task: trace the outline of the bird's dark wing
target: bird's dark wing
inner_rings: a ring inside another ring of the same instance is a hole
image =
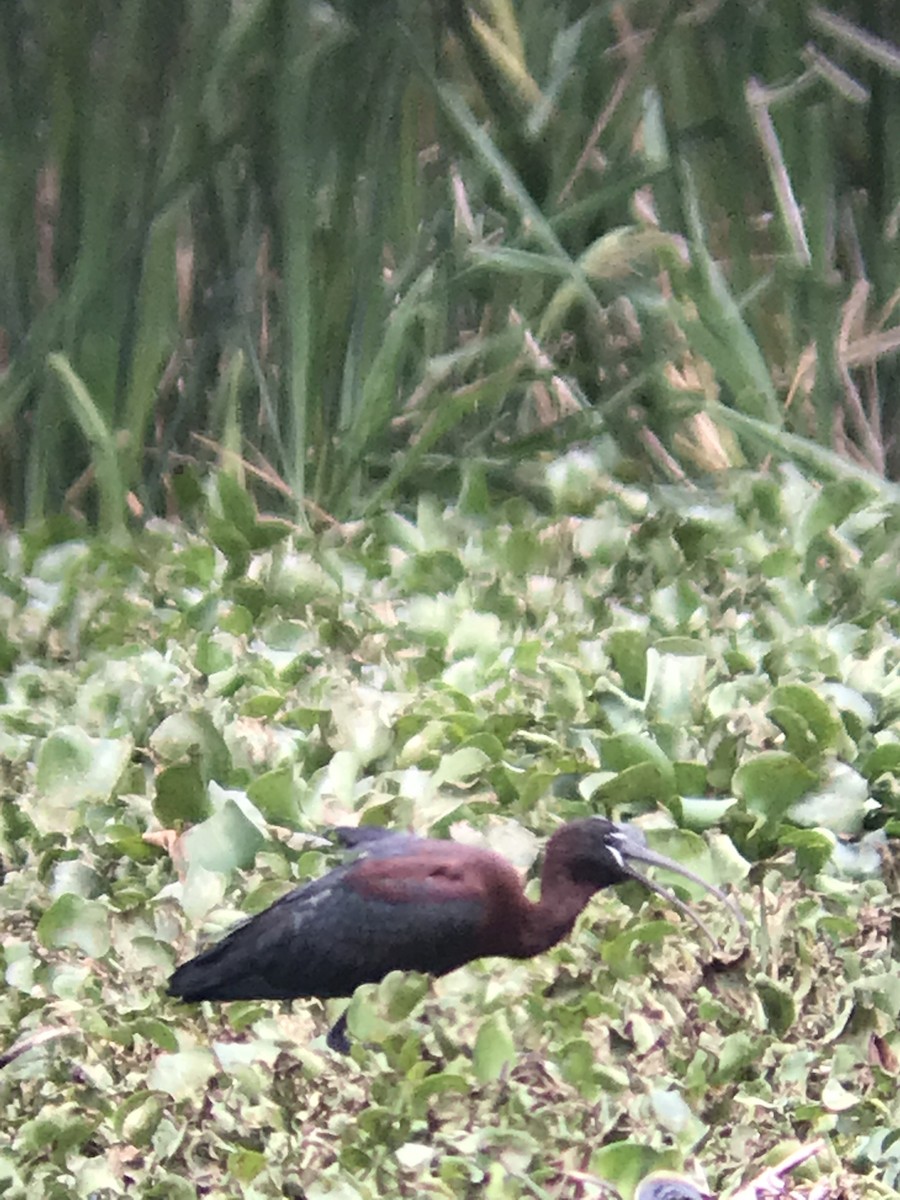
[[[478,956],[486,910],[483,896],[467,882],[459,868],[459,846],[416,839],[424,853],[363,857],[281,898],[274,905],[231,931],[221,942],[176,970],[169,982],[169,993],[187,1000],[283,999],[310,996],[323,998],[349,995],[361,983],[376,982],[394,968],[441,975]]]
[[[337,826],[332,831],[342,847],[359,850],[365,854],[382,856],[402,853],[426,840],[411,834],[403,833],[377,826],[363,826],[351,827]]]

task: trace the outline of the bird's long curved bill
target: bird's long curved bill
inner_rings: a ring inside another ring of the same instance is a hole
[[[631,875],[649,889],[666,900],[696,924],[713,945],[717,945],[717,940],[700,917],[671,890],[655,882],[633,867],[629,860],[634,860],[650,866],[658,866],[675,873],[700,886],[728,907],[742,930],[746,932],[748,923],[736,903],[721,890],[678,862],[655,852],[643,843],[643,836],[639,831],[628,829],[626,842],[618,847],[626,862],[625,866]]]

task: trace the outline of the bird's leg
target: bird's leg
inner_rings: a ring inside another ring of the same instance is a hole
[[[326,1043],[331,1050],[343,1054],[350,1054],[351,1044],[347,1032],[347,1015],[346,1010],[332,1026],[326,1037]]]

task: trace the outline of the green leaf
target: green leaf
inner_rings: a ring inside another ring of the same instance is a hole
[[[31,1154],[45,1155],[51,1148],[64,1156],[69,1151],[77,1152],[88,1142],[98,1125],[99,1117],[86,1116],[75,1103],[52,1104],[47,1102],[35,1117],[22,1123],[19,1129],[18,1141],[22,1149]]]
[[[742,743],[741,739],[735,734],[726,732],[720,727],[714,729],[709,739],[707,754],[708,765],[707,774],[709,787],[719,791],[729,790],[732,786],[733,775],[737,765]]]
[[[174,764],[163,769],[156,777],[153,810],[157,818],[165,828],[171,828],[180,823],[197,823],[203,821],[210,815],[212,808],[199,767],[194,761]]]
[[[674,781],[674,769],[670,760],[653,739],[645,735],[631,734],[619,734],[614,736],[602,738],[600,744],[601,764],[605,770],[620,772],[631,766],[644,763],[654,763],[662,773],[669,773]]]
[[[647,761],[627,768],[602,784],[593,794],[592,799],[612,805],[623,805],[639,801],[648,806],[654,802],[663,803],[672,796],[674,789],[674,773],[671,763],[667,762],[665,768],[661,767],[657,761]]]
[[[781,707],[792,710],[800,715],[811,732],[819,749],[824,751],[836,748],[843,729],[842,723],[829,704],[811,688],[800,684],[784,684],[775,688],[772,694],[772,706],[775,710]]]
[[[253,614],[240,604],[236,603],[229,609],[220,612],[219,624],[222,630],[236,637],[246,638],[253,632],[254,624]],[[231,663],[231,655],[222,655]],[[209,670],[203,672],[209,674]]]
[[[229,578],[236,579],[246,574],[250,559],[250,544],[247,538],[229,521],[218,517],[210,513],[207,520],[209,536],[228,561],[229,565]]]
[[[223,520],[232,526],[238,535],[248,543],[254,533],[257,522],[256,508],[251,496],[232,474],[226,471],[220,471],[216,478],[217,491]]]
[[[321,563],[309,554],[293,552],[285,548],[276,559],[265,589],[259,599],[267,605],[278,604],[297,606],[321,602],[325,599],[337,597],[340,593],[340,585]],[[255,605],[236,585],[235,594],[251,611],[255,611]]]
[[[452,592],[465,576],[465,570],[457,554],[446,550],[440,549],[416,554],[408,561],[400,575],[400,582],[403,588],[410,593],[421,592],[432,594],[443,592]]]
[[[289,538],[294,531],[294,526],[287,522],[273,517],[260,517],[248,535],[251,548],[255,551],[266,550]]]
[[[624,1196],[632,1195],[641,1180],[652,1172],[663,1168],[675,1166],[678,1157],[672,1152],[661,1152],[642,1142],[622,1139],[610,1143],[594,1151],[590,1161],[590,1171],[614,1186]]]
[[[204,493],[199,473],[194,467],[188,464],[179,464],[178,468],[172,472],[171,483],[177,502],[179,514],[183,517],[188,515],[201,504],[204,499]]]
[[[653,1091],[650,1097],[654,1115],[662,1127],[683,1141],[685,1133],[700,1136],[704,1130],[681,1094],[676,1090],[658,1088]]]
[[[196,1200],[197,1192],[194,1184],[177,1173],[157,1168],[153,1175],[153,1183],[145,1187],[143,1200]],[[174,1155],[179,1139],[177,1135],[182,1132],[164,1118],[160,1123],[152,1144],[155,1152],[166,1151]],[[165,1131],[165,1135],[161,1137],[161,1131]]]
[[[900,742],[885,742],[874,749],[864,758],[862,769],[867,779],[872,782],[884,774],[890,774],[900,777]]]
[[[473,1059],[475,1075],[481,1085],[498,1080],[516,1061],[516,1049],[505,1016],[501,1013],[496,1013],[481,1022],[475,1041]]]
[[[858,996],[874,998],[877,1008],[888,1015],[895,1024],[900,1016],[900,978],[894,969],[886,973],[879,972],[867,975],[853,983],[853,990]],[[865,1003],[869,1003],[868,998]]]
[[[470,1081],[461,1075],[446,1071],[429,1075],[416,1086],[414,1094],[417,1102],[425,1102],[436,1096],[452,1093],[468,1095],[471,1089]]]
[[[782,984],[765,976],[758,976],[755,982],[755,987],[763,1007],[768,1027],[777,1038],[783,1038],[788,1032],[796,1019],[796,1007],[793,996],[789,988]]]
[[[525,576],[535,569],[541,561],[542,555],[540,542],[535,531],[521,528],[515,528],[510,531],[509,536],[503,549],[502,560],[506,569],[515,574]]]
[[[176,1035],[171,1025],[158,1018],[149,1016],[147,1017],[140,1017],[134,1021],[131,1028],[135,1035],[140,1035],[161,1049],[172,1052],[176,1051],[178,1043]]]
[[[247,794],[249,798],[271,824],[285,826],[296,829],[300,827],[300,812],[297,788],[295,784],[293,771],[290,766],[284,766],[262,774],[248,785]]]
[[[873,488],[860,479],[846,478],[828,482],[823,487],[807,514],[804,523],[804,535],[810,541],[821,534],[843,523],[849,515],[864,505],[874,494]]]
[[[865,778],[846,764],[838,762],[832,764],[828,777],[824,785],[791,806],[788,814],[791,820],[804,827],[820,826],[838,834],[856,835],[862,831],[865,817],[870,805],[868,785]]]
[[[77,827],[80,816],[80,806],[91,801],[108,800],[113,794],[131,759],[134,744],[130,738],[92,738],[76,726],[64,726],[57,729],[42,742],[37,757],[36,784],[41,800],[28,813],[41,832],[72,832]]]
[[[465,460],[460,464],[462,479],[458,504],[461,514],[472,517],[484,517],[490,510],[490,494],[487,484],[485,470],[481,463]]]
[[[253,719],[263,719],[272,717],[277,713],[284,703],[284,698],[279,692],[260,692],[243,702],[240,709],[241,716]]]
[[[769,719],[780,728],[784,736],[784,744],[787,751],[804,762],[815,761],[819,755],[819,745],[806,720],[797,711],[785,706],[774,706],[768,710]]]
[[[120,460],[113,429],[83,381],[75,371],[68,357],[60,353],[51,353],[47,359],[48,366],[63,384],[63,394],[74,419],[91,449],[97,484],[100,491],[103,527],[108,531],[121,529],[124,524],[125,510],[125,492],[120,467]]]
[[[832,1076],[826,1082],[822,1092],[822,1103],[827,1111],[838,1113],[845,1112],[859,1104],[862,1098],[859,1094],[855,1094],[842,1085],[839,1081]]]
[[[828,834],[814,829],[805,830],[786,826],[779,833],[778,844],[795,850],[797,865],[802,872],[809,875],[817,875],[831,859],[834,848],[834,841]]]
[[[186,862],[191,866],[200,866],[209,871],[225,874],[235,869],[245,869],[251,866],[259,849],[265,843],[265,837],[256,824],[249,819],[235,801],[229,797],[222,804],[208,819],[192,827],[181,839],[182,850]]]
[[[352,1038],[361,1044],[372,1043],[382,1043],[392,1033],[392,1025],[382,1013],[376,989],[373,984],[357,988],[346,1010],[347,1018],[347,1027]]]
[[[704,647],[687,639],[665,639],[648,649],[646,698],[648,714],[658,720],[676,724],[691,724],[699,715],[704,706],[707,687],[707,662]]]
[[[227,1160],[228,1168],[230,1175],[243,1184],[251,1183],[267,1166],[266,1154],[246,1148],[239,1148],[229,1153]]]
[[[734,773],[733,782],[734,791],[750,811],[764,817],[768,822],[777,823],[785,814],[792,804],[811,789],[817,783],[817,776],[800,762],[794,755],[780,751],[764,751],[740,766]]]
[[[738,802],[733,796],[720,799],[708,799],[681,795],[681,822],[687,829],[697,832],[702,832],[721,823],[726,813]]]
[[[164,762],[168,763],[190,757],[198,762],[205,783],[211,780],[225,781],[231,768],[231,758],[223,738],[205,711],[174,713],[164,719],[151,735],[150,746],[156,756]]]
[[[224,899],[225,882],[221,873],[211,869],[207,869],[200,863],[188,864],[183,884],[181,901],[183,910],[190,920],[195,923],[202,920]]]
[[[476,749],[485,755],[489,763],[501,763],[504,756],[504,745],[500,738],[489,732],[483,731],[465,739],[459,748],[461,750]]]
[[[776,579],[795,576],[797,568],[797,556],[795,552],[787,548],[780,548],[764,556],[760,561],[759,568],[760,574],[765,578]]]
[[[664,920],[642,922],[633,924],[614,937],[605,939],[601,946],[601,955],[603,962],[608,964],[618,977],[625,978],[634,974],[641,969],[639,959],[635,950],[644,947],[659,947],[667,937],[677,936],[679,931],[676,925]],[[646,898],[646,889],[639,885],[634,885],[635,894]]]
[[[207,1083],[216,1074],[218,1069],[213,1055],[209,1050],[197,1047],[170,1054],[162,1053],[157,1056],[147,1075],[148,1086],[154,1090],[166,1092],[176,1101],[200,1096],[205,1092]]]
[[[586,1096],[595,1094],[596,1085],[593,1048],[585,1038],[576,1038],[566,1043],[559,1052],[559,1063],[563,1078],[581,1091]]]
[[[693,762],[676,762],[673,764],[675,775],[675,790],[681,797],[700,797],[706,792],[708,784],[707,777],[707,768],[703,763]]]
[[[76,894],[64,893],[47,908],[38,923],[36,933],[39,941],[45,948],[74,947],[89,957],[97,959],[103,958],[110,948],[109,913],[103,904],[97,901],[86,900]]]
[[[471,745],[442,756],[433,777],[434,787],[440,787],[447,784],[465,784],[478,775],[490,762],[484,751]]]
[[[384,1006],[388,1019],[394,1023],[406,1020],[426,995],[429,989],[429,982],[427,976],[401,971],[391,971],[378,986],[379,1002]]]
[[[126,1097],[116,1110],[113,1119],[114,1126],[119,1136],[131,1144],[139,1146],[148,1145],[158,1125],[163,1113],[163,1107],[158,1096],[144,1088]]]
[[[644,696],[646,687],[648,638],[645,633],[635,629],[614,629],[607,635],[605,644],[612,663],[622,679],[623,687],[628,694],[641,700]]]
[[[759,1060],[761,1049],[759,1040],[747,1032],[741,1031],[727,1035],[723,1040],[719,1050],[718,1062],[712,1078],[718,1085],[742,1078],[747,1071],[755,1070]]]
[[[207,633],[202,633],[197,642],[195,657],[195,664],[198,670],[207,675],[211,675],[229,668],[234,662],[232,651]],[[216,613],[218,613],[218,606],[216,606]]]

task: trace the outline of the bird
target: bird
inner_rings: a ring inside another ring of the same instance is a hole
[[[737,905],[720,890],[676,862],[650,849],[639,827],[594,816],[565,823],[549,838],[544,855],[539,901],[527,898],[518,872],[503,856],[486,849],[369,826],[335,828],[335,837],[356,856],[321,877],[290,892],[227,933],[222,940],[178,967],[168,981],[168,994],[185,1002],[347,997],[361,984],[376,983],[393,970],[414,971],[438,977],[485,956],[527,959],[553,947],[570,933],[577,918],[596,891],[635,878],[689,916],[714,943],[713,936],[700,918],[670,890],[645,877],[633,863],[660,866],[698,884],[729,907],[743,929],[747,925]],[[345,1012],[330,1030],[325,1041],[334,1052],[350,1052]]]

